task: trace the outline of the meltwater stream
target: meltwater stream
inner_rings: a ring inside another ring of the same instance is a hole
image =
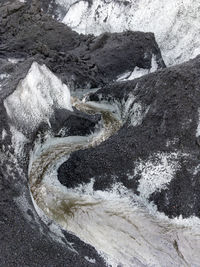
[[[99,145],[103,141],[108,138],[120,128],[122,123],[111,110],[105,106],[97,105],[75,101],[74,105],[81,110],[86,112],[93,113],[101,112],[103,120],[103,126],[98,132],[87,137],[78,137],[52,138],[42,145],[38,145],[33,152],[29,168],[30,187],[34,200],[39,207],[47,215],[67,230],[72,232],[86,242],[94,246],[103,256],[110,266],[200,266],[200,223],[198,219],[193,218],[185,220],[181,219],[171,220],[153,211],[153,207],[142,205],[142,201],[125,188],[120,184],[115,184],[111,190],[107,191],[93,191],[93,181],[89,184],[80,186],[74,189],[69,189],[59,183],[57,176],[57,170],[61,164],[65,161],[73,151]],[[89,260],[95,264],[93,259]]]

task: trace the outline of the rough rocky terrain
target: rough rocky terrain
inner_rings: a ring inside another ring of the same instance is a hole
[[[7,100],[17,89],[22,105],[26,102],[21,85],[33,68],[33,62],[37,62],[36,68],[42,75],[40,86],[46,76],[42,74],[44,64],[50,69],[51,73],[61,79],[71,91],[79,89],[101,88],[96,92],[89,95],[88,100],[116,104],[120,111],[123,125],[119,131],[97,147],[73,152],[68,160],[59,167],[58,176],[61,183],[69,188],[95,180],[94,190],[106,190],[116,182],[121,183],[144,201],[153,202],[159,210],[172,218],[181,215],[186,218],[194,215],[200,217],[199,192],[200,188],[199,179],[200,112],[199,108],[200,98],[199,84],[200,64],[200,57],[170,68],[166,68],[153,33],[148,33],[127,31],[122,33],[105,33],[99,36],[78,34],[65,25],[55,20],[51,15],[58,16],[66,11],[58,2],[32,1],[23,2],[12,0],[0,2],[0,147],[0,266],[106,266],[105,261],[92,246],[86,244],[78,238],[62,229],[33,206],[28,183],[28,168],[30,152],[39,134],[45,139],[45,135],[50,129],[53,136],[84,136],[94,132],[100,121],[100,115],[88,115],[77,110],[57,107],[56,101],[52,102],[53,114],[45,114],[47,121],[41,121],[35,126],[31,128],[32,116],[28,124],[23,118],[25,114],[10,114],[11,106],[6,106]],[[125,82],[115,82],[120,75],[138,69],[151,71],[153,59],[158,71],[134,80]],[[58,89],[51,80],[46,83],[49,91]],[[47,103],[37,102],[39,108]],[[33,93],[31,101],[35,101]],[[60,82],[58,86],[65,86]],[[31,78],[28,84],[32,85]]]

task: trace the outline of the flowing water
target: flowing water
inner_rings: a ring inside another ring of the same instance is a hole
[[[43,145],[38,145],[33,152],[29,168],[30,188],[34,199],[36,203],[48,216],[59,224],[65,229],[72,232],[86,242],[94,246],[105,258],[110,265],[115,266],[200,266],[200,222],[197,218],[171,220],[160,214],[149,204],[145,206],[141,199],[125,188],[120,184],[115,184],[111,190],[107,191],[93,191],[93,179],[90,184],[82,185],[74,189],[70,189],[61,185],[57,178],[57,170],[62,163],[67,160],[72,152],[81,149],[87,149],[91,147],[97,146],[113,134],[118,131],[122,124],[119,117],[115,116],[117,112],[107,106],[95,105],[74,100],[74,106],[82,111],[92,114],[97,113],[101,113],[102,117],[102,126],[97,132],[86,137],[49,138]]]

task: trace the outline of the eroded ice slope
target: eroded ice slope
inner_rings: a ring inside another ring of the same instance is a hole
[[[200,53],[200,2],[197,0],[177,0],[171,1],[161,0],[115,1],[94,0],[92,5],[90,1],[81,1],[55,0],[59,3],[68,7],[71,4],[66,15],[62,21],[67,24],[80,33],[92,33],[96,35],[106,31],[116,32],[120,32],[128,29],[136,31],[136,30],[148,32],[154,32],[158,43],[161,49],[165,61],[167,65],[171,65],[183,62],[193,58]]]
[[[65,109],[72,110],[70,99],[70,92],[67,86],[60,81],[45,65],[40,65],[34,61],[27,75],[18,85],[16,90],[8,97],[4,100],[4,104],[6,108],[7,113],[12,120],[14,122],[21,127],[29,128],[33,129],[37,126],[42,122],[48,122],[49,118],[53,113],[55,108],[61,108]]]

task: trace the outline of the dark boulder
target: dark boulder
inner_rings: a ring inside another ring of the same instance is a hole
[[[155,56],[155,60],[158,65],[158,69],[165,67],[159,48],[157,44],[153,33],[147,33],[127,31],[122,33],[105,33],[96,38],[90,46],[90,53],[92,61],[96,63],[98,69],[107,77],[111,80],[117,79],[115,78],[124,72],[133,71],[135,67],[146,69],[151,69],[152,57]]]

